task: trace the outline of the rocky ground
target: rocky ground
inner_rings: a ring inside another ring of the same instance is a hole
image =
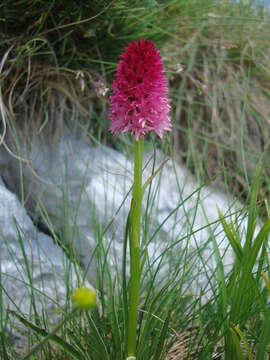
[[[67,290],[66,273],[72,289],[81,281],[75,273],[72,261],[55,242],[60,239],[66,244],[71,244],[83,270],[87,270],[87,279],[94,285],[96,276],[96,266],[94,254],[98,246],[97,227],[103,230],[102,243],[105,250],[109,248],[108,260],[115,272],[119,270],[122,258],[122,247],[125,222],[130,203],[130,195],[127,196],[132,184],[132,161],[119,152],[103,146],[92,147],[83,139],[74,135],[67,128],[53,149],[46,142],[33,144],[30,150],[22,152],[22,157],[28,159],[28,163],[22,162],[21,173],[18,160],[1,150],[1,169],[2,179],[0,183],[0,250],[4,306],[4,310],[9,307],[28,315],[31,303],[31,284],[38,304],[38,311],[44,310],[49,313],[55,307],[65,305]],[[213,272],[216,266],[213,251],[213,244],[209,240],[214,233],[228,270],[233,259],[220,224],[215,223],[218,219],[217,205],[225,215],[242,207],[240,203],[234,202],[225,194],[209,187],[203,187],[182,167],[169,159],[153,182],[147,212],[151,211],[148,238],[148,254],[150,262],[160,258],[162,253],[166,248],[168,257],[159,273],[160,281],[170,278],[169,267],[175,262],[176,264],[182,250],[188,245],[191,269],[200,274],[191,292],[195,294],[206,285],[206,269],[198,257],[194,257],[199,248],[209,270]],[[148,152],[145,156],[144,181],[151,175],[153,160]],[[160,165],[165,158],[163,153],[157,152],[156,167]],[[237,213],[233,218],[242,230],[244,224]],[[43,226],[38,229],[32,221],[38,217]],[[23,185],[24,205],[20,201]],[[162,230],[155,234],[155,230],[162,224]],[[207,223],[214,223],[210,228],[204,228]],[[171,247],[176,240],[182,240],[175,246]],[[147,209],[146,195],[143,208]],[[27,258],[29,271],[25,264]]]

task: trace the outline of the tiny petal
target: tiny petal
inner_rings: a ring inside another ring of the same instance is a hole
[[[164,131],[171,131],[171,123],[169,115],[170,108],[168,96],[168,87],[167,80],[164,74],[164,70],[161,57],[159,52],[156,48],[152,41],[141,40],[132,43],[128,46],[119,63],[115,81],[113,83],[114,94],[110,98],[111,105],[110,110],[110,117],[111,123],[110,130],[116,137],[119,133],[130,131],[135,137],[137,141],[139,137],[143,137],[146,133],[154,131],[161,139]]]
[[[74,294],[72,297],[72,301],[75,307],[78,308],[88,310],[93,308],[97,305],[97,301],[96,292],[93,290],[89,289],[85,287],[80,288],[76,289]]]

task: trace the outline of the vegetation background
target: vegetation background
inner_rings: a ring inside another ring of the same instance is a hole
[[[0,97],[1,129],[6,146],[16,154],[16,136],[22,136],[29,145],[35,136],[47,136],[53,144],[60,135],[64,125],[84,131],[92,142],[101,142],[122,151],[131,151],[131,141],[127,135],[116,142],[109,130],[108,109],[111,86],[119,57],[129,42],[140,39],[152,39],[161,52],[169,81],[172,104],[171,114],[174,128],[170,139],[166,138],[160,146],[164,151],[174,154],[176,161],[183,162],[198,178],[235,195],[244,202],[253,200],[251,211],[256,209],[264,219],[268,219],[267,206],[256,206],[269,197],[270,187],[270,128],[269,124],[270,114],[270,17],[262,4],[255,7],[253,2],[241,1],[233,5],[231,1],[197,0],[146,0],[90,1],[2,0],[0,6]],[[107,345],[106,341],[110,342],[108,325],[96,319],[103,330],[97,336],[101,354],[107,353],[114,345]],[[258,325],[253,334],[248,324],[251,318],[246,318],[245,327],[255,348],[245,347],[245,351],[253,354],[260,337]],[[219,339],[208,342],[202,337],[205,350],[201,358],[205,359],[216,350]],[[227,342],[245,343],[246,336],[236,330]],[[149,352],[163,343],[154,337]],[[223,316],[221,322],[212,326],[222,327],[225,335],[227,330]],[[258,163],[263,163],[259,182],[256,177]],[[226,235],[235,240],[235,235],[223,225]],[[262,324],[261,312],[256,308],[257,317],[254,321]],[[264,312],[269,312],[266,295],[264,293]],[[256,218],[251,216],[249,226],[254,226]],[[146,342],[140,349],[140,355],[147,349]],[[228,283],[221,271],[222,284]],[[51,354],[52,348],[46,348],[45,355]],[[145,325],[144,331],[154,331]],[[112,310],[116,305],[111,302],[109,306]],[[106,311],[106,319],[113,314]],[[178,326],[183,321],[174,319]],[[257,277],[258,283],[262,286],[262,280]],[[210,312],[214,319],[214,311],[211,307]],[[95,351],[90,347],[89,353]]]
[[[0,96],[2,117],[6,122],[9,136],[12,140],[12,126],[16,123],[30,135],[50,131],[52,137],[57,136],[65,120],[72,125],[79,120],[92,135],[113,146],[118,146],[108,131],[107,109],[112,80],[119,57],[129,42],[141,38],[153,40],[161,51],[170,83],[170,95],[173,101],[171,114],[174,125],[173,140],[175,153],[179,160],[187,163],[191,170],[222,187],[226,184],[231,191],[242,199],[246,198],[259,159],[268,154],[269,148],[269,47],[268,43],[269,25],[263,6],[254,7],[252,1],[232,5],[231,1],[195,0],[189,1],[179,0],[165,2],[152,0],[146,1],[14,1],[11,6],[10,1],[4,0],[0,6],[1,90]],[[269,165],[266,161],[262,194],[268,194]]]

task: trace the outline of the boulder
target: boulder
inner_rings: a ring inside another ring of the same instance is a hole
[[[61,233],[66,242],[71,244],[78,258],[88,270],[88,278],[95,282],[96,273],[95,252],[107,254],[107,258],[114,270],[121,267],[123,238],[126,220],[130,204],[130,192],[133,176],[133,160],[119,152],[101,145],[93,147],[87,141],[65,129],[62,136],[53,148],[47,143],[35,140],[29,150],[21,151],[21,156],[28,159],[28,164],[22,163],[22,173],[26,208],[34,217],[37,210],[46,214],[54,231]],[[213,242],[214,237],[224,258],[225,267],[229,270],[233,260],[233,255],[219,223],[218,206],[224,214],[233,214],[231,217],[240,231],[245,231],[245,221],[242,221],[238,210],[242,206],[222,192],[206,186],[202,187],[184,167],[169,160],[153,181],[150,194],[146,191],[144,199],[144,211],[148,212],[150,220],[141,243],[148,243],[148,261],[157,265],[165,249],[167,250],[160,273],[160,278],[168,279],[171,275],[171,267],[178,264],[183,255],[183,249],[187,249],[190,258],[189,265],[198,273],[196,289],[201,289],[209,280],[207,273],[216,269]],[[21,181],[18,163],[13,157],[2,154],[6,161],[1,161],[2,175],[6,182],[13,191],[20,193]],[[151,153],[145,156],[144,182],[151,175],[152,169]],[[160,165],[165,157],[159,150],[156,157],[156,168]],[[206,224],[212,224],[209,228]],[[162,225],[161,229],[156,231]]]
[[[44,311],[51,319],[55,317],[55,309],[65,306],[68,300],[67,296],[72,293],[73,289],[82,281],[82,275],[78,278],[80,271],[76,273],[74,266],[61,249],[54,242],[52,238],[43,233],[39,232],[26,212],[16,195],[10,192],[0,177],[0,261],[1,279],[0,277],[2,299],[0,299],[0,304],[2,304],[2,314],[4,319],[8,309],[13,310],[24,315],[28,318],[33,316],[35,310],[40,316]],[[11,325],[14,319],[11,316],[7,330],[9,331],[16,342],[16,346],[24,346],[26,329],[22,327],[22,332],[20,332],[16,323],[16,331]]]

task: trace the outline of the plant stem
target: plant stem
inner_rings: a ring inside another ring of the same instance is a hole
[[[135,142],[134,165],[134,174],[133,195],[130,214],[131,214],[130,247],[130,280],[131,284],[130,291],[129,304],[128,325],[127,348],[127,356],[135,357],[136,349],[136,338],[138,318],[138,311],[140,287],[140,228],[141,220],[142,198],[143,194],[142,185],[142,176],[143,154],[143,139],[139,137],[139,140]]]

